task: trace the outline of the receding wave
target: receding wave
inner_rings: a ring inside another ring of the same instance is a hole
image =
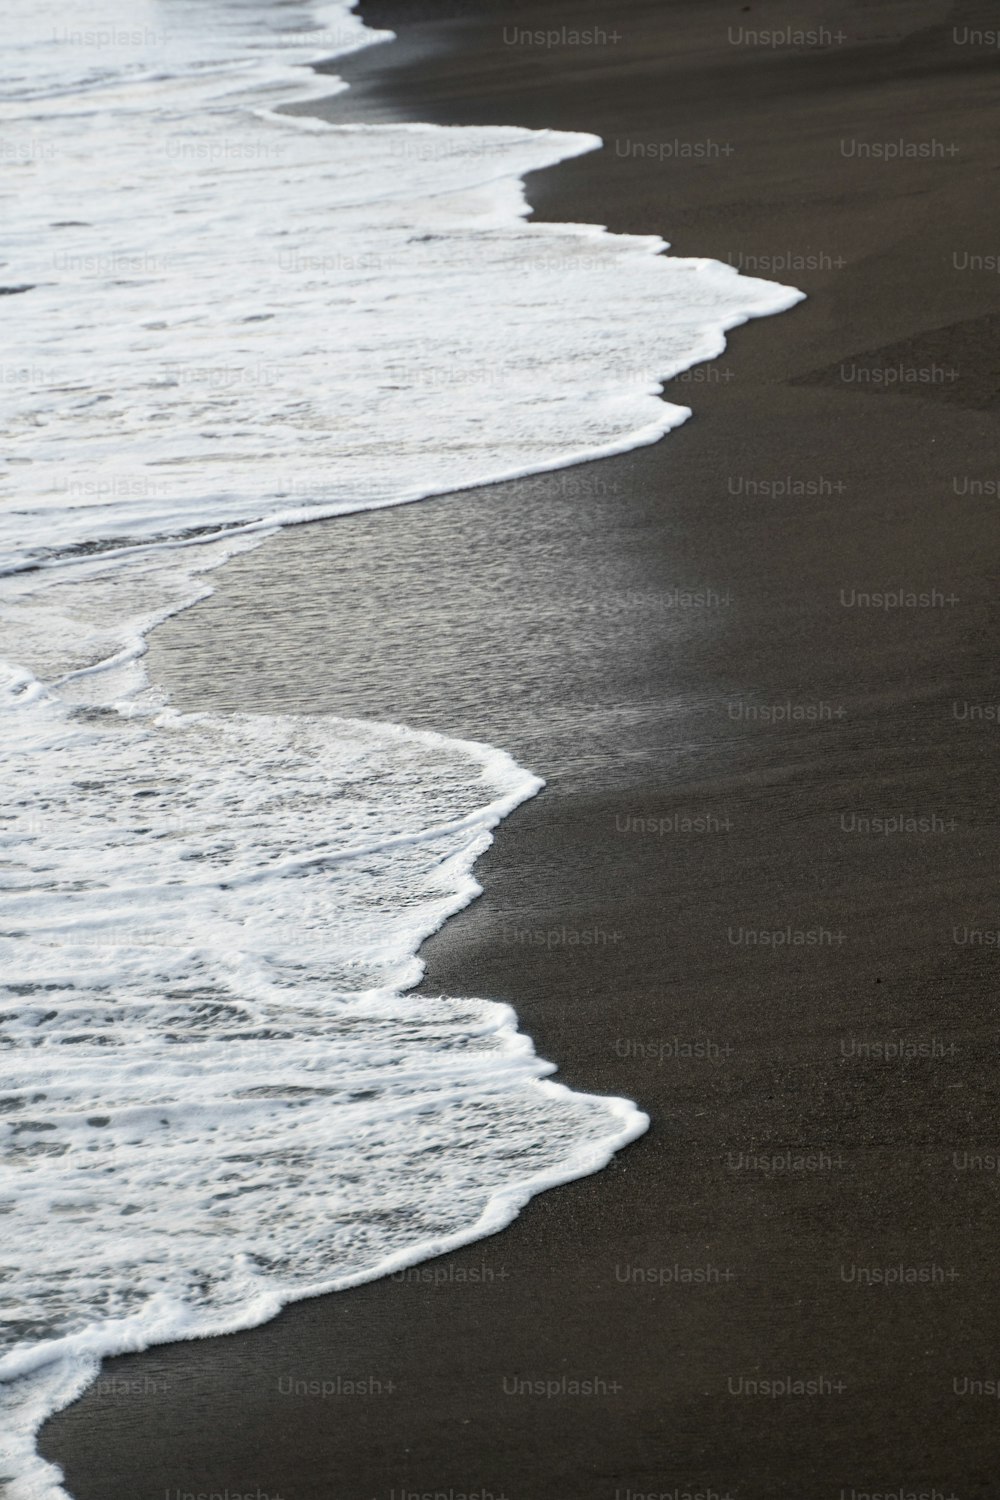
[[[0,712],[5,730],[0,785],[0,1052],[4,1309],[0,1364],[0,1477],[13,1500],[50,1500],[65,1493],[33,1445],[41,1421],[80,1392],[105,1354],[252,1325],[292,1300],[384,1274],[505,1226],[533,1192],[597,1168],[648,1123],[631,1101],[580,1095],[552,1082],[509,1008],[486,999],[414,997],[420,942],[479,892],[471,871],[499,819],[541,786],[499,749],[388,725],[310,716],[178,714],[143,671],[146,638],[157,623],[205,595],[213,567],[286,525],[551,469],[655,440],[689,414],[659,399],[661,382],[721,350],[728,327],[789,306],[800,295],[711,261],[670,258],[658,238],[610,235],[596,226],[531,224],[522,176],[600,145],[595,137],[506,127],[332,126],[279,106],[339,88],[303,65],[378,40],[346,6],[107,3],[100,26],[65,22],[62,4],[25,2],[9,48],[0,124],[6,160],[7,296],[0,305],[8,350],[0,374],[8,446],[0,471]]]

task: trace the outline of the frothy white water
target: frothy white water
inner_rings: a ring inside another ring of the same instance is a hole
[[[346,6],[312,15],[305,5],[105,1],[99,16],[68,24],[50,0],[3,20],[13,38],[0,129],[9,234],[0,311],[9,350],[0,372],[8,441],[0,529],[0,721],[5,729],[0,804],[2,1121],[5,1327],[0,1353],[0,1477],[15,1500],[61,1496],[57,1475],[33,1451],[38,1423],[80,1392],[102,1354],[254,1324],[290,1300],[367,1279],[503,1227],[533,1191],[596,1169],[647,1123],[632,1103],[577,1094],[552,1083],[506,1005],[414,996],[420,942],[479,891],[471,872],[497,821],[540,785],[499,750],[391,726],[315,718],[177,714],[145,680],[141,661],[149,629],[205,592],[207,571],[284,523],[410,500],[651,442],[688,413],[659,401],[658,382],[721,350],[725,328],[790,305],[799,295],[710,262],[665,258],[662,241],[526,221],[522,174],[599,145],[593,137],[503,128],[335,127],[275,112],[282,101],[334,91],[300,63],[372,40]]]

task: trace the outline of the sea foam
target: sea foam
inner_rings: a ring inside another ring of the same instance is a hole
[[[597,1169],[648,1123],[632,1102],[577,1094],[553,1082],[508,1007],[488,1000],[414,997],[420,942],[479,892],[472,871],[498,820],[541,786],[499,749],[394,726],[317,717],[177,713],[142,670],[149,630],[206,594],[211,569],[283,526],[551,469],[654,441],[689,414],[659,399],[660,382],[721,351],[728,327],[790,306],[800,295],[711,261],[665,257],[662,240],[529,221],[522,176],[601,145],[594,136],[512,128],[332,125],[280,106],[329,95],[343,85],[306,65],[387,38],[341,7],[106,0],[96,20],[66,21],[63,3],[24,0],[11,24],[0,126],[7,240],[0,391],[8,436],[0,517],[0,876],[4,890],[0,959],[5,1316],[0,1356],[0,1478],[12,1500],[51,1500],[66,1493],[33,1446],[40,1422],[80,1393],[106,1354],[258,1324],[291,1300],[371,1279],[504,1227],[533,1192]]]

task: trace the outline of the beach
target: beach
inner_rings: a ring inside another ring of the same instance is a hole
[[[424,946],[423,992],[501,999],[571,1088],[632,1098],[652,1117],[651,1131],[596,1174],[537,1197],[505,1232],[391,1278],[291,1307],[256,1331],[108,1361],[98,1384],[46,1426],[41,1445],[78,1500],[253,1494],[292,1500],[402,1500],[414,1493],[533,1500],[634,1500],[649,1494],[786,1500],[898,1492],[984,1500],[995,1492],[998,1169],[996,834],[995,567],[989,554],[998,497],[995,149],[987,125],[997,54],[975,38],[990,23],[985,6],[914,0],[878,14],[853,4],[802,7],[619,3],[610,15],[560,4],[371,4],[362,15],[400,38],[337,67],[352,88],[321,111],[332,120],[513,124],[599,133],[605,148],[527,179],[536,217],[666,237],[676,255],[712,257],[804,289],[806,303],[733,332],[726,352],[664,390],[695,415],[655,447],[483,490],[291,529],[218,573],[211,598],[153,633],[148,668],[182,710],[321,713],[390,720],[501,745],[548,785],[506,821],[476,871],[484,894]],[[780,40],[787,26],[814,30],[814,41]]]

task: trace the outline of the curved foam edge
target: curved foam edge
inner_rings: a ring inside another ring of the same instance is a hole
[[[584,1093],[545,1077],[536,1077],[531,1086],[550,1097],[597,1104],[619,1127],[571,1152],[559,1165],[508,1184],[487,1196],[480,1216],[453,1234],[413,1244],[357,1273],[331,1277],[291,1290],[262,1282],[259,1293],[233,1317],[199,1320],[185,1305],[154,1295],[139,1315],[87,1328],[74,1335],[12,1352],[0,1361],[0,1382],[37,1381],[15,1425],[0,1437],[0,1461],[16,1464],[16,1472],[5,1483],[9,1500],[67,1500],[60,1470],[39,1456],[34,1445],[43,1422],[78,1399],[97,1376],[102,1359],[143,1351],[156,1345],[245,1331],[268,1322],[289,1304],[372,1282],[500,1232],[512,1223],[534,1195],[602,1170],[615,1153],[647,1131],[650,1119],[629,1099]],[[498,794],[448,830],[478,833],[452,858],[456,876],[451,897],[443,903],[435,931],[482,892],[472,873],[475,862],[492,841],[492,831],[516,806],[538,794],[545,782],[518,765],[508,753],[483,741],[457,740],[430,730],[410,730],[398,725],[379,724],[392,735],[440,747],[459,745],[481,763],[483,779]],[[494,1001],[488,1031],[506,1037],[512,1050],[535,1060],[532,1038],[520,1032],[513,1007]],[[413,842],[441,835],[443,828],[430,828],[389,842]],[[424,971],[424,963],[415,956],[411,983],[416,984]],[[359,858],[372,849],[361,846],[341,854]],[[537,1058],[541,1071],[555,1071],[556,1065]],[[193,717],[165,709],[162,717]]]
[[[534,1195],[601,1171],[618,1151],[648,1131],[651,1120],[632,1100],[611,1096],[588,1094],[542,1077],[534,1085],[550,1096],[596,1103],[621,1120],[618,1132],[573,1153],[561,1165],[517,1181],[490,1195],[479,1218],[454,1234],[418,1243],[383,1259],[364,1271],[326,1279],[283,1293],[274,1287],[264,1291],[237,1316],[200,1322],[183,1306],[155,1296],[142,1314],[89,1328],[77,1334],[10,1354],[0,1361],[0,1382],[20,1379],[66,1361],[93,1361],[142,1351],[160,1344],[219,1336],[260,1326],[290,1304],[381,1280],[395,1272],[454,1251],[503,1230],[513,1222]],[[498,1029],[519,1033],[512,1010],[508,1021]],[[79,1387],[61,1405],[77,1400],[85,1387]]]
[[[3,1491],[9,1500],[67,1500],[61,1469],[37,1454],[36,1437],[46,1421],[78,1400],[98,1376],[102,1360],[143,1351],[158,1345],[244,1332],[270,1322],[285,1306],[370,1283],[498,1234],[510,1226],[534,1196],[601,1171],[617,1152],[646,1133],[651,1122],[633,1101],[620,1097],[586,1094],[545,1078],[536,1080],[535,1087],[551,1096],[598,1103],[620,1121],[618,1132],[578,1150],[558,1166],[520,1180],[489,1196],[478,1220],[451,1235],[413,1245],[358,1273],[329,1279],[283,1294],[276,1288],[265,1289],[234,1318],[197,1323],[186,1308],[153,1298],[142,1316],[86,1330],[77,1335],[10,1356],[0,1362],[0,1381],[46,1376],[35,1401],[27,1407],[27,1422],[0,1438],[0,1460],[16,1462],[19,1471],[8,1479]],[[503,1007],[508,1013],[500,1027],[520,1035],[512,1008]],[[533,1054],[531,1039],[524,1036],[525,1048]]]

